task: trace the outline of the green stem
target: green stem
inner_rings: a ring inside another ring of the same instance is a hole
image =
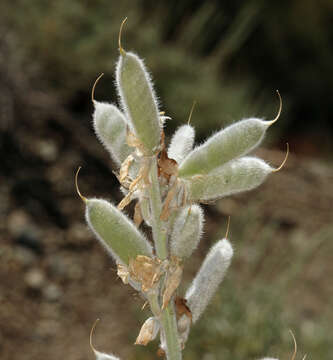
[[[173,304],[170,302],[166,308],[162,313],[161,317],[161,321],[165,337],[166,345],[167,349],[166,354],[168,360],[182,360],[182,355],[179,342],[177,324],[176,317]]]
[[[166,259],[168,255],[167,248],[167,229],[164,223],[160,220],[160,216],[162,211],[162,204],[159,184],[157,172],[157,162],[156,157],[153,157],[151,162],[150,177],[151,184],[149,188],[150,190],[150,199],[152,218],[152,229],[155,246],[157,256],[162,260]]]
[[[156,252],[156,254],[162,261],[168,257],[167,238],[167,224],[161,220],[160,217],[162,210],[162,201],[161,199],[159,183],[157,171],[157,161],[156,157],[153,157],[150,166],[150,178],[151,184],[149,188],[150,194],[150,200],[152,216],[152,229]],[[166,352],[168,360],[181,360],[182,358],[181,350],[178,335],[177,323],[174,308],[170,301],[169,305],[162,312],[160,317],[162,329],[165,339],[167,350]]]

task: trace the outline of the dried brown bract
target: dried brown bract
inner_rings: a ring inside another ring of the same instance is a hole
[[[129,273],[132,279],[140,283],[141,283],[143,293],[149,290],[154,287],[154,286],[159,280],[162,273],[161,265],[162,265],[160,260],[156,258],[154,259],[143,255],[139,255],[134,259],[130,259],[129,264]]]
[[[179,258],[175,257],[171,257],[171,260],[168,266],[165,284],[165,289],[163,294],[163,298],[162,309],[166,308],[169,302],[179,285],[181,281],[183,271],[183,267]]]

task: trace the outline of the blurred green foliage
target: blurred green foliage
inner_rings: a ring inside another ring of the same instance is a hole
[[[46,1],[8,0],[1,3],[2,42],[8,42],[6,59],[14,59],[17,64],[15,71],[22,72],[30,79],[30,86],[50,91],[75,112],[85,115],[90,107],[88,95],[93,81],[99,73],[105,72],[107,76],[100,82],[96,97],[116,100],[112,82],[115,61],[117,57],[117,38],[120,22],[127,15],[129,19],[124,30],[123,39],[125,49],[134,49],[144,58],[155,79],[162,106],[175,121],[171,123],[170,130],[174,129],[178,123],[186,121],[193,99],[198,100],[198,105],[192,120],[198,130],[200,138],[226,124],[245,116],[254,115],[271,118],[276,114],[277,100],[274,92],[278,87],[284,99],[283,119],[277,129],[304,131],[315,128],[327,134],[327,128],[333,129],[329,119],[333,109],[330,93],[333,85],[332,18],[333,3],[329,0],[302,0],[267,2],[260,0],[227,2],[187,0],[153,1],[68,0]]]

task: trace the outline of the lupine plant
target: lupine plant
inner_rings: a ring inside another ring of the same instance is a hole
[[[279,168],[275,169],[264,161],[248,154],[261,143],[267,130],[279,117],[281,110],[281,97],[279,113],[273,121],[266,121],[256,118],[245,119],[217,132],[200,146],[194,147],[195,130],[189,123],[179,127],[173,136],[168,147],[165,142],[164,127],[169,118],[161,111],[150,76],[142,60],[134,53],[125,51],[121,44],[121,30],[119,36],[119,57],[116,67],[116,84],[120,105],[119,109],[115,104],[96,101],[92,93],[94,107],[93,124],[97,137],[105,147],[118,167],[116,173],[124,198],[117,206],[103,199],[86,198],[77,190],[86,207],[86,220],[90,228],[116,263],[118,276],[140,293],[150,307],[151,315],[142,326],[135,343],[139,345],[146,345],[158,336],[160,341],[158,354],[170,360],[180,360],[191,329],[202,315],[223,279],[233,257],[233,249],[228,239],[228,231],[223,239],[216,242],[209,251],[199,270],[185,294],[181,296],[176,292],[182,279],[184,263],[191,257],[201,238],[204,224],[204,214],[200,204],[256,188],[271,174],[279,170],[286,160],[287,156]],[[143,222],[152,229],[152,241],[148,240],[139,228]],[[123,213],[123,209],[135,200],[133,221]],[[119,359],[115,356],[100,353],[92,347],[97,359]]]

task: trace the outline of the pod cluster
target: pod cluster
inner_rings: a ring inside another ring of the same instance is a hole
[[[236,123],[218,132],[201,145],[196,147],[191,151],[184,152],[179,165],[179,178],[184,184],[187,194],[187,200],[190,202],[200,202],[210,200],[215,200],[229,195],[254,189],[263,183],[269,174],[278,170],[272,167],[263,160],[253,156],[245,156],[259,145],[263,139],[268,128],[276,120],[270,121],[266,121],[254,118],[249,118]],[[192,140],[191,134],[188,140],[183,140],[184,144]],[[177,153],[178,158],[182,157]]]
[[[195,130],[189,123],[178,128],[166,148],[162,124],[169,118],[160,113],[159,106],[152,82],[143,61],[135,54],[124,50],[120,45],[120,54],[116,67],[116,84],[120,106],[94,100],[93,126],[97,137],[109,153],[118,169],[118,178],[125,197],[118,207],[106,200],[84,197],[79,193],[86,206],[86,222],[97,238],[118,265],[118,273],[124,282],[132,285],[150,301],[155,294],[164,299],[163,305],[150,302],[153,315],[145,322],[135,344],[145,345],[161,331],[161,352],[165,347],[166,332],[161,323],[161,313],[170,301],[178,312],[177,321],[179,345],[184,347],[192,324],[199,319],[217,290],[227,271],[233,255],[233,249],[227,237],[216,242],[211,248],[187,291],[178,303],[174,295],[181,279],[183,265],[191,256],[197,247],[203,234],[204,216],[200,203],[256,188],[275,170],[262,159],[247,155],[261,143],[267,130],[277,119],[266,121],[256,118],[245,119],[217,132],[201,145],[194,147]],[[167,259],[159,259],[157,250],[139,228],[142,222],[153,228],[153,233],[164,234]],[[133,221],[122,211],[134,198],[136,203]],[[152,188],[154,181],[152,169],[157,164],[157,188]],[[111,356],[95,352],[98,359],[117,359]]]

